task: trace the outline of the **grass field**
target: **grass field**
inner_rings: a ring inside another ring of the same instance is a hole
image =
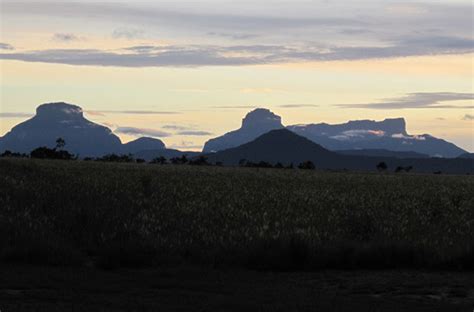
[[[4,263],[13,263],[100,267],[105,268],[188,265],[193,264],[214,268],[233,267],[267,270],[370,269],[409,268],[468,270],[474,266],[474,178],[470,176],[340,173],[333,173],[301,170],[205,167],[137,164],[122,164],[14,159],[0,159],[0,260]]]
[[[474,178],[469,176],[342,173],[333,173],[308,170],[237,168],[59,161],[2,158],[0,165],[0,311],[333,311],[470,311],[474,306]]]

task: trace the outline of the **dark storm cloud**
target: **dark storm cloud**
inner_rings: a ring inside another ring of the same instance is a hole
[[[411,93],[399,98],[388,99],[373,103],[349,104],[340,104],[335,106],[346,108],[359,108],[382,109],[398,109],[421,108],[436,108],[440,109],[459,108],[474,108],[474,105],[463,105],[441,104],[445,102],[474,100],[474,93],[464,93],[442,92],[436,92],[432,93]]]

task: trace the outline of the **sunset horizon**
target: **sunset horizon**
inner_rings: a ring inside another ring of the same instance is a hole
[[[378,2],[372,1],[336,3],[299,1],[295,2],[263,1],[259,3],[199,2],[166,3],[105,1],[98,3],[91,1],[13,1],[1,0],[2,26],[0,52],[1,80],[0,135],[4,135],[42,103],[67,102],[83,107],[88,118],[115,129],[127,127],[147,129],[166,134],[162,139],[175,148],[198,150],[208,139],[239,127],[241,119],[253,108],[265,107],[284,117],[284,124],[339,123],[361,119],[380,120],[399,117],[406,118],[409,132],[415,134],[428,134],[448,140],[468,151],[474,151],[473,59],[474,46],[469,1],[416,1],[408,3],[397,1]],[[182,135],[166,131],[166,126],[184,127],[190,135]],[[136,136],[116,132],[124,142],[132,141]],[[139,114],[143,111],[158,112],[154,114]]]

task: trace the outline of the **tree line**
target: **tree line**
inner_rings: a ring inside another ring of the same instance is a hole
[[[0,157],[31,158],[42,159],[76,160],[80,157],[65,150],[66,143],[64,139],[57,138],[55,148],[39,147],[31,151],[29,154],[12,152],[8,150],[1,154]],[[166,164],[177,165],[213,166],[221,166],[224,164],[218,161],[211,164],[206,156],[201,155],[190,159],[185,154],[180,156],[174,157],[168,159],[163,156],[157,157],[148,162],[149,164],[168,165]],[[100,157],[86,157],[82,159],[85,161],[111,162],[118,163],[147,163],[145,159],[136,158],[131,154],[115,154],[111,153]],[[280,162],[273,164],[265,161],[253,162],[246,159],[242,159],[238,162],[239,167],[258,168],[293,169],[295,168],[294,164],[285,165]],[[298,164],[296,168],[303,170],[315,170],[316,166],[313,162],[308,160]],[[403,167],[398,165],[393,172],[397,173],[408,172],[412,171],[413,167],[409,166]],[[381,162],[376,165],[376,169],[380,172],[388,172],[388,166],[385,162]],[[436,172],[437,175],[442,172]]]

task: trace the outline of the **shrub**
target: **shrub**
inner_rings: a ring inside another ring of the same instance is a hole
[[[305,161],[305,162],[300,163],[298,166],[299,169],[308,170],[314,170],[315,168],[315,164],[314,166],[313,162],[309,161]]]

